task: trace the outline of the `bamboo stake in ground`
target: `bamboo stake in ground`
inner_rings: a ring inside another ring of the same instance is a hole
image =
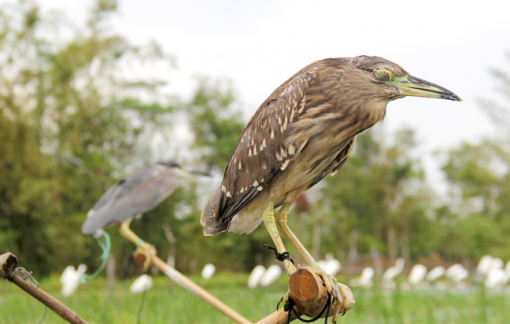
[[[156,256],[154,250],[150,258],[152,265],[167,275],[171,279],[183,287],[204,300],[234,321],[241,324],[250,324],[251,322],[215,297],[182,274]],[[143,264],[147,257],[145,254],[146,250],[138,248],[134,253],[134,259]]]
[[[295,303],[294,307],[299,315],[305,315],[311,318],[315,318],[326,306],[328,299],[328,295],[321,278],[316,273],[311,271],[306,268],[300,268],[289,278],[289,295]],[[287,323],[288,317],[288,313],[282,308],[256,323],[259,324],[280,324]],[[355,305],[354,297],[348,287],[339,283],[343,287],[341,289],[346,296],[345,304],[347,309],[351,308]],[[298,319],[292,311],[290,321]],[[326,317],[326,312],[324,312],[320,318]]]
[[[88,323],[84,320],[72,310],[56,299],[39,288],[32,285],[32,284],[15,273],[15,269],[18,261],[15,255],[9,252],[4,254],[0,255],[0,276],[9,280],[26,292],[28,293],[52,310],[58,315],[67,321],[74,324],[86,324]]]

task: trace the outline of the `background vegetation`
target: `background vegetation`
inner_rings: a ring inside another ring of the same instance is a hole
[[[510,319],[508,296],[504,293],[489,294],[480,287],[468,290],[444,290],[410,291],[396,290],[389,295],[389,291],[354,289],[357,305],[337,321],[343,323],[385,323],[427,323],[432,324],[475,323],[507,323]],[[106,291],[107,281],[100,278],[80,287],[71,297],[60,299],[90,323],[144,323],[157,324],[162,323],[203,323],[214,324],[233,323],[217,310],[163,276],[155,277],[154,287],[144,297],[130,293],[129,288],[130,282],[124,281],[117,283],[114,296],[108,295]],[[259,287],[253,290],[246,289],[247,273],[225,273],[205,282],[199,275],[191,276],[192,280],[202,285],[209,291],[251,321],[258,321],[275,310],[277,302],[287,288],[287,280],[284,275],[268,287]],[[0,317],[7,323],[38,323],[44,315],[44,306],[15,287],[11,287],[0,311]],[[60,285],[56,276],[41,283],[50,294],[59,296]],[[57,324],[66,322],[49,310],[43,323]],[[140,307],[142,307],[140,321],[138,321]],[[321,319],[315,323],[324,323]]]
[[[229,82],[198,78],[191,99],[172,94],[169,77],[175,66],[173,57],[154,44],[134,45],[110,28],[109,17],[116,9],[115,1],[99,0],[90,14],[86,29],[75,29],[57,15],[46,17],[40,15],[37,4],[27,1],[2,7],[0,13],[0,253],[11,251],[39,278],[60,272],[69,264],[87,263],[92,270],[99,265],[99,248],[92,238],[81,234],[81,226],[89,209],[117,179],[164,157],[221,173],[246,121]],[[501,70],[493,70],[496,92],[491,100],[480,100],[480,107],[493,118],[497,136],[469,143],[438,153],[447,187],[447,195],[439,195],[425,180],[426,172],[421,164],[420,147],[412,130],[406,128],[391,134],[378,127],[359,136],[354,152],[338,175],[327,179],[304,199],[293,212],[291,225],[318,258],[331,251],[344,265],[349,277],[364,265],[359,256],[378,254],[385,267],[400,256],[430,266],[460,262],[471,270],[481,256],[488,253],[506,260],[510,259],[510,188],[508,124],[510,76]],[[263,228],[248,236],[228,234],[205,238],[199,223],[200,208],[212,189],[190,183],[131,226],[139,235],[156,246],[161,255],[166,255],[169,246],[161,226],[169,223],[178,242],[176,268],[186,273],[197,273],[205,263],[214,263],[220,271],[249,271],[257,263],[274,257],[260,246],[271,241]],[[119,276],[131,275],[136,271],[129,261],[133,246],[119,237],[116,228],[109,228]],[[176,134],[177,125],[192,141],[186,149]]]

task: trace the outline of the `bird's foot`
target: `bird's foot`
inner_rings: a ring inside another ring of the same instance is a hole
[[[332,323],[336,323],[337,317],[341,312],[342,316],[355,305],[355,301],[354,297],[350,288],[343,284],[338,282],[336,278],[326,273],[324,270],[312,268],[313,269],[309,269],[314,272],[322,278],[325,287],[327,291],[331,296],[331,305]]]
[[[292,258],[290,257],[290,253],[285,251],[280,253],[278,251],[276,248],[268,244],[263,244],[263,247],[273,250],[275,254],[276,259],[279,261],[284,262],[284,260],[290,260],[294,265],[294,262]]]
[[[280,299],[277,305],[277,310],[282,302],[284,305],[287,304],[287,303],[289,299],[289,295],[290,291],[287,291],[285,295],[282,297]]]
[[[140,263],[143,267],[144,272],[148,270],[152,263],[152,256],[156,256],[156,250],[154,246],[150,244],[144,242],[144,243],[138,246],[137,247],[133,254],[134,258],[139,265]]]
[[[271,246],[268,244],[264,244],[263,247],[265,247],[274,251],[276,259],[279,261],[284,263],[284,267],[289,277],[290,276],[296,271],[296,267],[293,260],[290,255],[290,253],[285,251],[280,253],[279,253],[275,247]]]

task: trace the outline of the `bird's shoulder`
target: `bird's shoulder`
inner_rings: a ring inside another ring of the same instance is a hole
[[[307,189],[310,189],[323,179],[328,175],[333,175],[337,173],[343,165],[352,151],[356,137],[355,135],[354,137],[348,140],[340,146],[341,148],[337,154],[335,158],[329,166],[320,173],[316,178],[312,180],[310,184],[308,184]]]
[[[94,206],[91,210],[97,210],[105,205],[110,202],[119,200],[127,196],[132,192],[141,186],[143,183],[156,181],[160,179],[162,175],[161,168],[164,166],[156,165],[150,165],[124,178],[119,180],[112,186],[108,189]]]
[[[162,178],[162,170],[166,166],[156,165],[151,165],[137,171],[129,176],[123,179],[118,181],[116,185],[121,187],[118,198],[120,198],[128,194],[137,188],[141,185],[145,183],[151,183],[158,180]]]
[[[313,63],[307,66],[288,79],[269,96],[257,110],[243,131],[236,145],[225,170],[223,181],[220,185],[222,191],[215,209],[214,214],[224,222],[231,218],[269,184],[276,175],[287,168],[290,163],[297,157],[308,142],[308,138],[298,131],[298,128],[308,127],[300,119],[315,108],[324,105],[329,105],[328,101],[330,96],[327,90],[330,84],[337,82],[341,77],[341,71],[350,64],[348,60],[342,59],[325,59]]]
[[[217,215],[223,220],[227,220],[232,217],[262,190],[267,186],[277,173],[285,169],[294,157],[298,155],[306,142],[302,140],[294,140],[290,128],[305,108],[306,104],[305,93],[316,74],[311,69],[304,69],[285,82],[270,95],[262,104],[248,123],[241,135],[232,154],[225,171],[223,180],[221,185],[222,195]]]

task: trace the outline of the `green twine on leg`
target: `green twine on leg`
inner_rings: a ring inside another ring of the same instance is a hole
[[[139,247],[144,245],[146,243],[141,239],[137,242],[136,246]]]
[[[101,237],[97,238],[98,243],[100,246],[103,252],[101,257],[102,261],[102,263],[98,269],[92,274],[90,275],[84,274],[81,279],[81,283],[85,283],[89,280],[91,280],[98,276],[100,272],[104,271],[103,270],[106,266],[108,258],[109,257],[111,244],[110,243],[110,238],[106,231],[103,231],[103,235]]]

